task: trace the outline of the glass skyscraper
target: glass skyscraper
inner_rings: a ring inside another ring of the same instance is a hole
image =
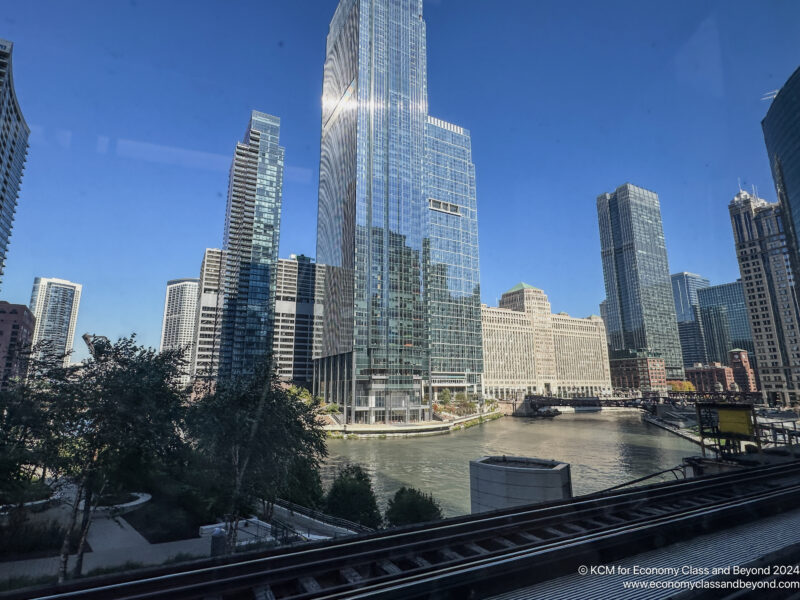
[[[692,367],[696,363],[706,363],[705,341],[701,322],[698,311],[697,289],[709,287],[709,280],[697,274],[686,272],[682,272],[671,275],[673,294],[675,304],[679,338],[682,352],[684,368]]]
[[[278,258],[284,160],[284,148],[279,145],[280,118],[253,110],[242,142],[237,143],[230,173],[224,239],[224,299],[220,351],[220,378],[250,372],[271,352],[274,320],[275,286],[275,271]]]
[[[784,216],[783,220],[788,234],[787,242],[795,280],[800,282],[800,67],[789,78],[774,98],[766,115],[762,122],[762,128],[778,199]]]
[[[434,382],[478,393],[481,365],[480,314],[474,175],[467,131],[427,116],[426,32],[421,0],[341,0],[330,23],[324,72],[317,242],[317,263],[326,265],[325,316],[321,354],[315,365],[315,389],[328,400],[343,405],[348,422],[383,423],[429,419]]]
[[[735,282],[713,286],[698,290],[698,301],[707,351],[708,361],[727,364],[729,351],[735,348],[746,349],[751,356],[755,355],[742,282],[738,280]]]
[[[28,148],[28,139],[30,131],[21,112],[14,89],[12,73],[12,54],[13,44],[9,41],[0,38],[0,170],[4,174],[0,181],[0,278],[2,277],[10,237]]]
[[[613,192],[599,195],[597,205],[606,296],[605,312],[607,333],[611,352],[645,350],[657,353],[664,359],[668,379],[684,379],[683,363],[658,196],[654,192],[626,183]]]

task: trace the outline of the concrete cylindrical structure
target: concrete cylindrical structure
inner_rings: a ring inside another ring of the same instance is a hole
[[[502,456],[484,456],[479,459],[470,461],[470,482],[471,512],[476,513],[538,503],[567,499],[572,497],[570,464],[561,462],[534,458]]]

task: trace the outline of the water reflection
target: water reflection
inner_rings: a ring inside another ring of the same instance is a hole
[[[604,411],[598,413],[564,414],[552,420],[540,420],[507,418],[452,434],[425,438],[337,440],[328,440],[330,457],[322,475],[328,484],[337,467],[350,462],[359,463],[370,472],[381,505],[403,485],[412,486],[432,494],[439,500],[446,516],[469,513],[469,460],[485,455],[517,455],[564,461],[572,465],[573,489],[575,494],[583,494],[601,490],[648,474],[678,465],[684,456],[700,454],[695,444],[642,421],[638,411]]]

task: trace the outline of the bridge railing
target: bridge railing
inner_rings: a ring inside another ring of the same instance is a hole
[[[358,533],[370,533],[375,531],[374,529],[345,519],[326,514],[316,510],[308,508],[286,500],[281,499],[277,499],[274,504],[293,512],[306,516],[320,522],[352,531]]]

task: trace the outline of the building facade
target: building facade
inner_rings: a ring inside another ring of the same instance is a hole
[[[675,305],[679,337],[683,359],[684,368],[687,368],[698,362],[702,363],[707,362],[704,334],[698,312],[698,304],[697,291],[710,285],[709,280],[697,274],[686,272],[682,272],[671,275],[672,288]]]
[[[163,314],[160,347],[160,352],[177,350],[184,351],[185,367],[180,379],[181,385],[188,385],[191,378],[191,363],[195,338],[195,328],[197,315],[199,280],[195,278],[174,279],[167,282]]]
[[[321,349],[324,308],[323,302],[325,267],[314,263],[310,257],[291,255],[289,259],[279,259],[277,267],[276,288],[275,325],[273,352],[276,371],[279,379],[311,389],[313,378],[313,358],[319,355]]]
[[[4,176],[0,180],[0,278],[2,278],[10,238],[28,149],[28,139],[30,132],[17,101],[12,74],[12,57],[13,43],[0,38],[0,170]]]
[[[482,357],[475,178],[468,131],[427,115],[426,25],[422,17],[422,0],[340,0],[329,27],[324,71],[317,235],[317,264],[325,264],[325,318],[320,357],[315,363],[315,391],[328,401],[342,404],[348,423],[406,422],[430,419],[433,395],[446,386],[480,394]]]
[[[692,383],[696,391],[703,392],[741,391],[736,384],[732,368],[719,362],[712,362],[709,364],[698,363],[686,370],[686,376],[688,381]]]
[[[69,354],[73,351],[73,343],[83,285],[56,278],[36,277],[34,281],[30,305],[30,309],[36,319],[32,344],[39,347],[38,357],[43,358],[48,354],[55,357],[63,356],[64,367],[70,364]]]
[[[611,352],[645,349],[661,356],[665,362],[668,379],[683,379],[683,363],[658,196],[654,192],[626,183],[613,192],[600,195],[597,199],[597,206],[606,297],[606,325]]]
[[[205,250],[198,283],[196,315],[191,360],[191,374],[197,382],[211,382],[216,381],[218,374],[223,310],[224,254],[221,249],[209,248]]]
[[[741,190],[730,203],[729,208],[751,332],[755,349],[756,363],[762,392],[767,402],[789,405],[797,402],[800,388],[800,319],[781,204],[770,204]]]
[[[740,391],[745,392],[754,392],[758,391],[757,381],[755,371],[750,365],[749,354],[746,350],[739,348],[734,348],[729,352],[728,363],[732,370],[734,379]]]
[[[275,273],[278,257],[284,163],[284,148],[279,145],[280,118],[253,110],[242,142],[237,143],[230,172],[224,238],[224,300],[219,375],[225,377],[252,372],[267,360],[271,352],[274,323]]]
[[[666,365],[664,359],[652,352],[644,350],[634,351],[623,350],[618,352],[610,358],[611,383],[614,389],[624,393],[633,392],[640,392],[645,396],[660,395],[665,394],[668,390]]]
[[[482,305],[483,333],[484,377],[485,394],[489,397],[505,400],[521,400],[527,394],[566,397],[604,396],[612,393],[605,327],[601,317],[575,318],[565,313],[552,314],[549,300],[544,292],[527,284],[521,283],[502,295],[499,308]]]
[[[795,282],[800,281],[800,208],[800,67],[794,72],[784,84],[772,101],[769,109],[762,122],[762,129],[777,196],[783,215],[783,223],[787,236],[786,240],[793,269]]]
[[[5,388],[11,380],[25,377],[27,370],[27,362],[34,334],[35,324],[35,317],[27,306],[0,301],[0,389]]]
[[[734,282],[707,287],[698,291],[698,304],[706,347],[707,362],[717,362],[727,364],[730,350],[741,347],[751,353],[754,349],[743,285],[741,279]]]

